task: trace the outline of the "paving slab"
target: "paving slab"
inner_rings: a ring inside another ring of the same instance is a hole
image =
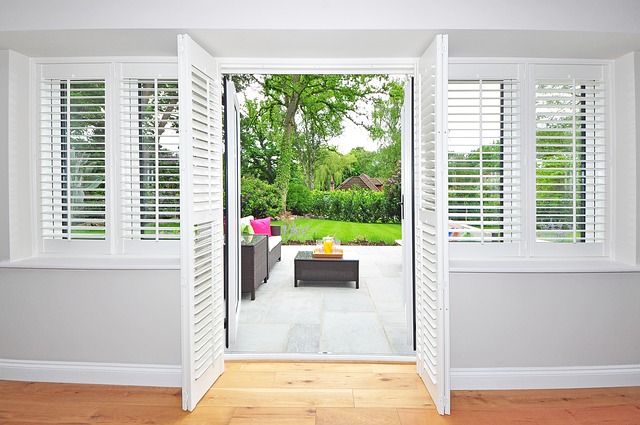
[[[233,353],[307,353],[330,352],[334,354],[375,355],[414,355],[413,349],[406,342],[407,337],[402,284],[401,247],[342,246],[349,252],[349,257],[360,259],[360,288],[356,290],[353,283],[331,282],[303,282],[297,287],[293,287],[294,257],[299,250],[311,249],[307,247],[284,245],[282,249],[282,260],[272,268],[268,282],[260,286],[256,292],[256,300],[250,301],[248,294],[243,294],[238,339],[228,352]]]

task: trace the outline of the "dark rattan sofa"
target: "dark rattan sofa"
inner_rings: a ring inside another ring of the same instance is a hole
[[[281,226],[271,225],[271,230],[272,236],[268,236],[268,261],[267,261],[269,272],[275,264],[281,260],[281,244],[282,240],[281,235]],[[252,216],[241,217],[240,223],[250,225],[250,220],[255,218]]]

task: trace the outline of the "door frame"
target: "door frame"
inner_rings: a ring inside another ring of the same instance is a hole
[[[226,78],[230,75],[237,74],[290,74],[294,73],[309,74],[375,74],[402,75],[411,77],[415,83],[418,77],[418,58],[341,59],[331,58],[316,59],[302,58],[239,58],[217,57],[221,75]],[[283,353],[262,353],[242,354],[226,353],[226,358],[233,360],[326,360],[327,356],[311,354]],[[382,360],[401,361],[409,359],[415,359],[415,355],[409,356],[352,355],[331,356],[335,360],[362,361],[377,361]],[[403,171],[402,176],[410,185],[409,192],[414,193],[415,189],[413,173],[409,174]],[[411,300],[413,319],[413,328],[410,336],[413,340],[415,350],[415,299]],[[408,222],[403,224],[410,227],[411,243],[415,246],[415,226]],[[414,196],[410,198],[411,205],[405,205],[405,209],[413,208]],[[413,126],[416,121],[415,110],[411,133],[415,137]],[[415,276],[415,260],[411,265]],[[415,298],[415,282],[413,288],[413,294]]]
[[[220,74],[225,78],[234,74],[374,74],[401,75],[409,76],[415,80],[418,74],[418,58],[368,59],[339,59],[327,58],[323,59],[295,58],[266,59],[262,58],[233,58],[217,57],[220,68]],[[225,353],[225,358],[232,360],[287,360],[291,361],[308,360],[327,360],[327,355],[296,353],[259,353],[243,354]],[[409,359],[415,359],[415,355],[411,356],[389,356],[373,355],[341,355],[331,356],[331,360],[346,361],[401,361]],[[410,192],[414,193],[414,184],[412,175],[402,172],[402,178],[410,184]],[[415,228],[412,224],[407,222],[412,236],[410,243],[414,243]],[[414,317],[412,335],[415,350],[415,308],[412,309]],[[405,209],[413,207],[413,196],[409,207],[405,205]],[[415,298],[415,284],[413,289]],[[416,267],[414,262],[411,267]],[[414,132],[412,128],[412,137]]]
[[[240,175],[241,171],[240,146],[240,115],[239,106],[233,81],[225,75],[221,74],[223,82],[224,140],[225,150],[224,154],[225,180],[223,188],[226,205],[224,209],[226,219],[225,240],[225,303],[226,309],[225,324],[226,348],[236,340],[238,320],[241,309],[241,268],[240,225],[239,221],[241,214],[240,188],[241,182]],[[236,267],[231,267],[232,262]]]

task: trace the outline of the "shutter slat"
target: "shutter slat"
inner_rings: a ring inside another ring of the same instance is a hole
[[[149,241],[179,238],[180,209],[179,202],[180,187],[179,178],[179,154],[178,115],[178,94],[177,79],[151,79],[125,78],[120,81],[121,95],[120,99],[121,123],[120,135],[121,141],[121,165],[123,186],[121,196],[123,208],[121,221],[124,238],[130,240],[144,240]]]
[[[41,199],[41,210],[40,217],[43,238],[67,240],[81,239],[106,240],[106,210],[106,154],[105,150],[106,116],[106,85],[104,80],[42,79],[40,83],[39,114],[40,195]]]
[[[544,242],[602,243],[605,238],[606,202],[606,162],[604,92],[603,81],[568,79],[538,79],[535,86],[536,164],[536,240]]]
[[[521,189],[520,102],[519,82],[515,80],[467,80],[469,81],[449,81],[449,153],[448,157],[449,227],[449,241],[505,243],[520,241]],[[504,236],[495,236],[499,232]]]

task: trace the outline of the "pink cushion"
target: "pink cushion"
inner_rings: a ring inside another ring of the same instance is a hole
[[[271,228],[271,218],[267,216],[267,218],[251,220],[250,223],[254,230],[255,234],[264,234],[272,237]]]

